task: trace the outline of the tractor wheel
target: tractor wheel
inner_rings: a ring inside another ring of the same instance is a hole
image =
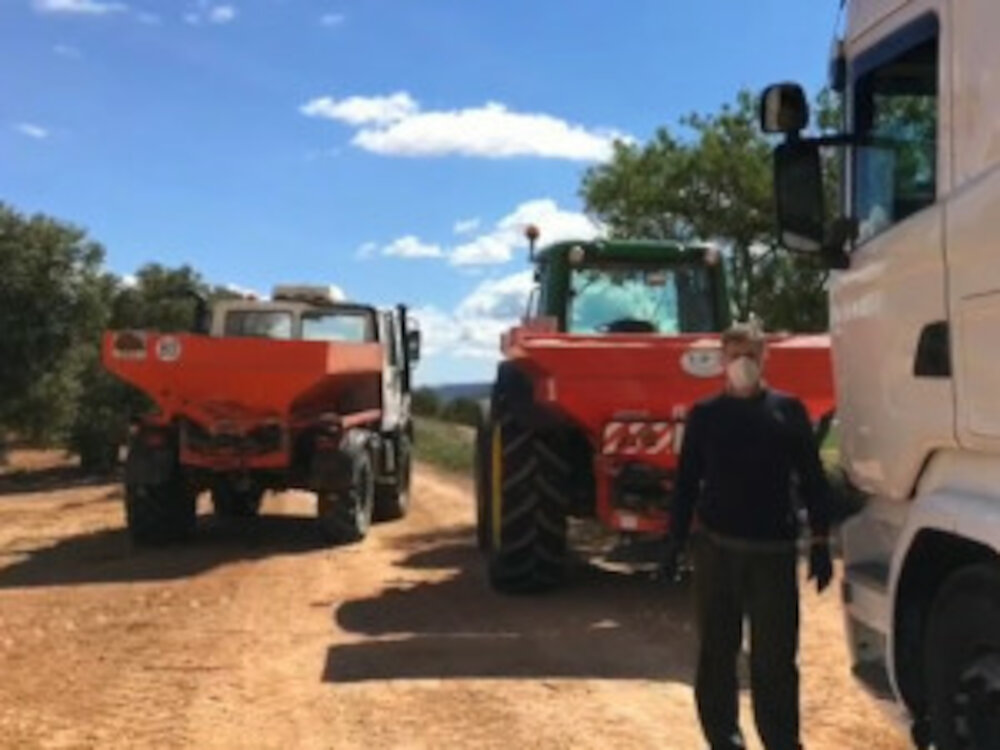
[[[494,438],[492,424],[484,409],[480,415],[476,430],[474,452],[474,472],[476,507],[476,527],[478,548],[485,553],[490,549],[492,534],[491,524],[492,468],[494,456],[493,444]],[[499,433],[495,436],[499,439]]]
[[[264,489],[254,487],[244,490],[238,490],[230,482],[220,482],[213,487],[211,495],[215,515],[222,518],[251,518],[259,515]]]
[[[401,433],[395,441],[396,449],[396,476],[392,483],[377,487],[375,492],[374,519],[379,522],[399,519],[404,517],[408,512],[410,503],[410,490],[412,470],[412,450],[409,437],[405,434]]]
[[[130,484],[125,487],[125,504],[127,525],[133,542],[138,545],[163,544],[185,540],[193,533],[196,522],[196,511],[197,491],[186,483],[179,474],[168,481],[156,484]]]
[[[502,593],[532,593],[556,587],[563,579],[567,543],[568,487],[571,469],[562,440],[526,427],[501,410],[495,417],[492,440],[489,573],[492,586]]]
[[[318,517],[322,533],[329,542],[336,544],[346,544],[360,541],[365,538],[370,528],[373,516],[375,491],[373,470],[370,455],[366,448],[358,448],[352,457],[352,473],[350,486],[342,492],[322,492],[318,494]]]
[[[925,646],[926,681],[934,746],[940,750],[990,750],[1000,747],[1000,570],[994,565],[977,565],[954,574],[945,584],[932,609]]]

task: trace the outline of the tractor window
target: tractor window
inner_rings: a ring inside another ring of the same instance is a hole
[[[611,265],[573,269],[571,281],[568,327],[570,332],[588,334],[622,332],[672,334],[715,330],[710,277],[705,268],[666,268]]]
[[[313,341],[339,341],[360,343],[374,341],[375,337],[373,316],[369,313],[364,311],[337,311],[324,313],[313,313],[303,316],[302,325],[302,339]]]
[[[266,310],[244,310],[227,312],[225,320],[224,335],[228,337],[249,337],[279,339],[292,339],[292,314],[286,311]]]

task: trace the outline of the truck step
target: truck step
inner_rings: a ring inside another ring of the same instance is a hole
[[[853,585],[865,587],[883,595],[888,593],[890,574],[890,567],[888,562],[876,561],[866,561],[848,565],[846,573],[846,577]]]

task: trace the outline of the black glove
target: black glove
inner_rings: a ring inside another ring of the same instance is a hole
[[[808,579],[816,581],[817,592],[822,593],[829,585],[833,576],[833,570],[831,554],[829,544],[826,540],[816,540],[811,543],[810,550]]]

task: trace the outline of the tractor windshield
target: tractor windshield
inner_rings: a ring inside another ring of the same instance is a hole
[[[669,335],[719,330],[711,273],[706,267],[678,266],[666,268],[660,266],[615,264],[575,268],[571,274],[568,326],[569,333],[585,334],[627,332]]]
[[[375,341],[375,328],[372,314],[364,310],[339,310],[304,314],[302,321],[302,339],[313,341],[337,341],[359,343]]]

